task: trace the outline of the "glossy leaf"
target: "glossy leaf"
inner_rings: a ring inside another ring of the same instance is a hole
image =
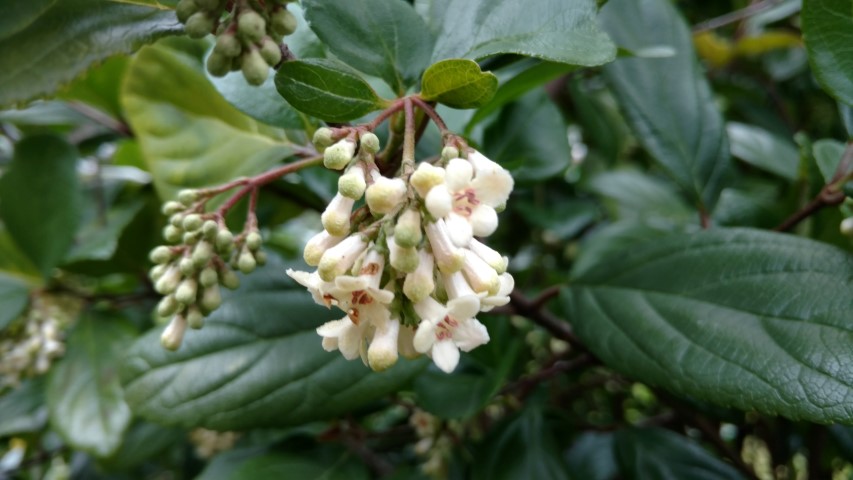
[[[47,408],[44,403],[44,380],[42,376],[25,381],[13,390],[0,396],[0,436],[5,437],[12,435],[39,431],[46,425],[48,416]]]
[[[458,59],[448,59],[436,63],[430,66],[424,73],[421,86],[422,90],[421,95],[425,100],[439,102],[453,108],[464,109],[477,108],[489,102],[493,97],[497,89],[498,83],[497,77],[490,72],[483,72],[478,64],[472,60]]]
[[[812,147],[812,152],[819,170],[823,178],[824,182],[830,182],[834,176],[845,150],[845,144],[831,139],[822,139],[814,143]]]
[[[358,118],[383,107],[385,103],[381,100],[367,82],[354,71],[340,62],[324,59],[310,59],[298,61],[290,61],[282,64],[275,78],[276,87],[281,96],[291,105],[300,111],[327,121],[342,122]]]
[[[18,246],[32,261],[46,278],[57,264],[58,265],[70,247],[79,222],[81,203],[78,178],[76,169],[77,153],[75,148],[59,137],[50,135],[38,135],[25,138],[17,144],[14,157],[9,168],[0,179],[0,215],[8,231]]]
[[[775,135],[759,127],[735,122],[727,123],[727,129],[732,155],[739,158],[755,167],[792,181],[797,178],[799,163],[799,152],[793,143]]]
[[[590,180],[588,187],[592,192],[600,196],[613,217],[619,219],[638,219],[645,220],[652,219],[661,220],[674,224],[682,224],[692,221],[698,221],[698,217],[680,197],[671,185],[660,179],[636,170],[623,169],[625,170],[613,170],[597,175]]]
[[[803,4],[802,17],[803,36],[809,56],[809,60],[815,76],[827,92],[840,101],[853,106],[853,58],[850,54],[850,46],[853,42],[853,0],[805,0]]]
[[[109,456],[120,446],[124,432],[131,420],[131,412],[124,400],[124,396],[119,382],[118,365],[134,335],[133,329],[123,318],[112,315],[94,315],[90,314],[79,321],[68,339],[65,355],[52,369],[48,377],[47,396],[51,424],[71,446],[101,457]]]
[[[7,274],[0,272],[0,332],[4,329],[23,312],[29,301],[29,286],[24,282]]]
[[[69,0],[53,1],[7,0],[4,4],[3,19],[0,23],[0,88],[0,106],[14,103],[53,93],[58,87],[69,82],[93,64],[118,53],[128,53],[162,36],[181,32],[181,27],[172,11],[105,0]]]
[[[638,244],[607,257],[596,266],[581,273],[561,294],[563,306],[579,337],[606,364],[642,382],[664,387],[676,393],[735,407],[817,422],[850,421],[853,415],[853,354],[848,347],[853,339],[849,293],[853,283],[853,257],[840,249],[794,236],[749,229],[714,229],[691,234],[681,234]]]
[[[620,468],[621,478],[628,480],[642,480],[649,479],[672,480],[688,478],[695,480],[735,480],[744,478],[735,468],[712,455],[690,439],[663,429],[632,429],[618,430],[615,435],[613,449]]]
[[[336,57],[364,73],[384,79],[398,94],[404,93],[407,87],[415,82],[429,61],[432,44],[432,37],[425,23],[412,7],[402,0],[349,0],[345,2],[334,0],[304,0],[305,15],[312,29]]]
[[[285,279],[284,268],[278,261],[244,278],[242,287],[226,298],[222,307],[209,317],[202,331],[189,331],[180,350],[172,353],[163,349],[159,343],[160,328],[142,337],[128,353],[123,369],[123,379],[128,400],[135,412],[158,423],[221,429],[285,426],[334,417],[364,406],[406,385],[424,366],[423,361],[400,360],[398,365],[383,373],[373,373],[359,361],[348,362],[337,352],[324,352],[315,329],[325,321],[339,317],[341,313],[315,305],[308,292]]]
[[[661,166],[694,202],[710,211],[724,185],[724,178],[730,163],[729,148],[722,116],[716,106],[709,86],[694,53],[688,26],[672,4],[666,0],[612,0],[603,7],[601,17],[606,29],[618,43],[641,48],[665,44],[677,50],[675,55],[662,58],[623,58],[604,68],[605,75],[639,140]]]
[[[616,48],[605,33],[599,28],[596,18],[596,3],[592,0],[578,0],[567,3],[560,0],[541,0],[534,2],[520,2],[513,0],[450,0],[440,11],[443,17],[439,22],[441,28],[436,37],[436,44],[432,56],[433,62],[449,58],[463,58],[480,59],[498,54],[509,53],[534,57],[550,61],[575,65],[596,66],[612,61],[616,54]]]
[[[206,81],[200,65],[191,58],[161,45],[141,49],[130,64],[122,91],[122,103],[129,122],[139,142],[146,164],[161,198],[170,199],[180,188],[209,186],[226,182],[240,176],[258,174],[291,155],[292,150],[282,131],[261,124],[241,113],[220,96],[212,85]]]

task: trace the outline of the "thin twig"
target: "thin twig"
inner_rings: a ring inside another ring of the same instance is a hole
[[[274,181],[283,176],[301,169],[318,164],[323,160],[323,156],[317,155],[317,156],[304,159],[287,164],[254,177],[239,179],[217,188],[212,191],[220,193],[239,185],[245,185],[222,205],[217,211],[217,213],[224,216],[230,209],[246,195],[258,188]]]
[[[102,111],[91,106],[80,102],[73,101],[67,103],[68,107],[93,121],[118,133],[124,136],[133,136],[132,132],[127,124],[116,119],[107,114]]]
[[[526,317],[544,328],[554,336],[567,342],[575,348],[586,352],[587,349],[573,332],[568,324],[547,311],[534,304],[534,302],[528,299],[520,291],[516,290],[510,293],[510,304],[513,308],[513,313]]]
[[[439,129],[442,135],[448,132],[448,128],[442,118],[438,115],[433,106],[419,97],[415,96],[410,97],[413,103],[425,112],[436,125]]]
[[[560,374],[571,372],[589,365],[594,362],[593,357],[586,352],[574,358],[567,360],[557,357],[551,362],[545,365],[538,371],[505,386],[501,389],[500,394],[506,394],[518,391],[518,396],[522,398],[526,397],[533,389],[537,385]]]
[[[692,29],[694,33],[698,33],[712,30],[746,19],[772,7],[779,3],[782,0],[764,0],[746,7],[705,21],[695,25]]]

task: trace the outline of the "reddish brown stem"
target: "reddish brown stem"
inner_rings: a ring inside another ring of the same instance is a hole
[[[206,190],[205,193],[215,194],[223,192],[240,185],[245,185],[232,196],[217,210],[217,214],[223,216],[237,203],[248,194],[273,181],[283,176],[301,169],[318,164],[322,161],[322,156],[319,155],[290,163],[253,177],[239,179],[219,187],[210,190]]]
[[[405,104],[405,99],[398,99],[392,103],[389,107],[378,115],[375,119],[365,126],[369,131],[373,131],[383,122],[389,117],[403,109]]]
[[[419,97],[413,96],[409,97],[413,103],[426,113],[439,129],[443,136],[448,130],[446,125],[442,118],[438,115],[433,106]]]

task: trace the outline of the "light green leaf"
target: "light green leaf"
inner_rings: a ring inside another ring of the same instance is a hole
[[[804,0],[802,11],[802,22],[803,36],[809,56],[809,61],[815,76],[827,92],[840,101],[853,106],[853,57],[850,53],[850,46],[853,42],[853,0]]]
[[[89,69],[66,87],[60,89],[56,97],[64,100],[79,101],[99,109],[115,118],[122,118],[123,114],[120,104],[120,88],[130,59],[125,56],[116,56],[108,59],[102,63]]]
[[[439,102],[453,108],[462,109],[477,108],[489,102],[493,97],[497,89],[498,83],[497,77],[490,72],[483,72],[478,64],[472,60],[460,59],[448,59],[433,64],[425,71],[422,80],[422,90],[421,95],[425,100]]]
[[[0,437],[5,437],[15,434],[34,432],[41,430],[47,423],[48,414],[44,399],[44,377],[37,377],[25,381],[13,391],[4,393],[0,398]]]
[[[489,157],[510,170],[517,181],[537,181],[555,176],[567,168],[571,159],[565,127],[565,123],[558,109],[544,92],[532,92],[520,100],[504,109],[497,120],[486,130],[484,142],[485,152]]]
[[[622,58],[604,68],[605,75],[639,140],[662,167],[696,204],[710,211],[725,183],[725,176],[730,164],[729,148],[722,116],[716,106],[708,83],[694,53],[689,27],[669,0],[611,0],[602,9],[601,18],[607,30],[618,43],[640,48],[656,45],[671,45],[676,51],[676,55],[663,58]]]
[[[21,280],[0,272],[0,332],[4,329],[23,312],[29,301],[29,288],[27,284]]]
[[[79,222],[81,203],[76,167],[77,155],[76,149],[59,137],[45,134],[28,137],[17,144],[11,165],[0,179],[0,214],[9,233],[23,252],[31,259],[45,278],[58,265],[70,247]]]
[[[845,144],[831,139],[823,139],[815,142],[812,146],[812,152],[819,170],[823,178],[824,182],[829,183],[835,174],[844,152],[845,148]]]
[[[129,122],[136,136],[160,197],[164,199],[173,198],[179,188],[200,187],[223,183],[240,176],[248,176],[262,172],[292,154],[292,147],[282,131],[261,124],[241,113],[220,96],[201,71],[201,66],[185,55],[161,46],[142,48],[131,61],[122,91],[122,103]]]
[[[690,439],[672,432],[661,429],[638,429],[633,428],[616,431],[613,448],[622,478],[629,480],[664,479],[679,479],[686,478],[708,480],[736,480],[745,478],[734,467],[716,458]]]
[[[245,278],[241,288],[226,297],[224,306],[209,317],[202,331],[188,331],[183,346],[176,352],[165,351],[159,343],[160,331],[153,331],[141,338],[128,353],[122,371],[128,401],[136,413],[159,423],[222,429],[286,426],[335,417],[362,407],[403,387],[424,367],[423,361],[400,360],[396,366],[382,373],[373,373],[359,361],[348,362],[337,352],[325,352],[315,329],[325,321],[342,316],[341,312],[328,310],[315,304],[308,293],[286,278],[281,262],[273,262]]]
[[[377,95],[367,82],[354,71],[340,62],[324,59],[309,59],[300,61],[290,61],[282,64],[275,78],[276,87],[280,95],[298,110],[327,121],[342,122],[352,120],[384,107],[385,103]]]
[[[799,165],[799,153],[796,147],[792,142],[771,133],[759,127],[735,122],[728,122],[727,129],[732,155],[755,167],[792,181],[797,178]]]
[[[597,266],[581,273],[561,294],[564,311],[581,339],[604,363],[642,382],[660,386],[679,394],[734,407],[817,422],[849,422],[853,417],[853,327],[850,314],[850,292],[853,287],[853,257],[840,249],[800,237],[749,229],[714,229],[691,234],[681,234],[634,245],[602,260]]]
[[[0,106],[21,102],[52,93],[60,86],[69,82],[93,64],[116,54],[129,52],[164,35],[180,33],[181,28],[173,12],[150,7],[117,3],[106,0],[65,0],[57,1],[5,0],[3,18],[0,22],[0,88]]]
[[[596,17],[596,5],[594,0],[576,0],[568,3],[561,0],[538,0],[534,2],[521,2],[514,0],[451,0],[443,10],[443,18],[432,56],[433,62],[449,58],[463,58],[480,59],[501,53],[510,53],[534,57],[550,61],[575,65],[596,66],[612,61],[616,55],[616,48],[606,34],[600,30]]]
[[[65,355],[52,369],[48,377],[47,396],[51,424],[70,445],[100,457],[109,456],[120,446],[124,432],[131,420],[131,412],[124,400],[118,373],[118,364],[134,334],[132,326],[119,316],[102,314],[90,314],[83,317],[76,326],[68,339]]]
[[[426,25],[410,5],[401,0],[350,0],[343,2],[336,0],[303,0],[302,4],[305,9],[305,15],[312,29],[335,56],[344,62],[367,74],[382,78],[399,94],[405,93],[406,87],[414,83],[429,61],[432,44],[432,37]]]

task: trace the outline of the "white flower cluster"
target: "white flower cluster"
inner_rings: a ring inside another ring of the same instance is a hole
[[[462,350],[466,352],[489,341],[487,329],[474,317],[479,313],[507,303],[515,281],[506,271],[508,259],[475,238],[493,234],[498,224],[496,209],[503,207],[513,187],[513,179],[507,171],[475,150],[469,150],[463,159],[455,147],[446,147],[435,165],[424,161],[398,179],[382,176],[372,157],[378,146],[374,134],[362,134],[360,151],[356,154],[355,141],[344,139],[326,149],[326,166],[346,170],[339,180],[339,191],[322,215],[323,230],[308,242],[304,251],[305,262],[318,268],[313,272],[287,270],[288,274],[310,291],[318,304],[337,307],[346,313],[343,318],[328,322],[317,329],[327,351],[339,350],[346,359],[360,358],[374,370],[381,371],[395,364],[399,353],[410,358],[425,353],[446,373],[455,370]],[[363,197],[365,206],[352,212]]]

